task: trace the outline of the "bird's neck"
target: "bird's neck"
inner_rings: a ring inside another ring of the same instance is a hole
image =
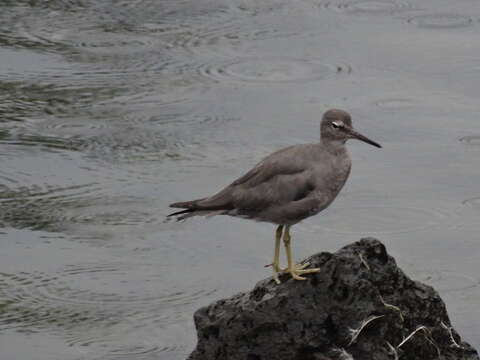
[[[324,140],[322,139],[321,143],[324,149],[330,153],[337,155],[342,154],[347,152],[345,141],[346,140]]]

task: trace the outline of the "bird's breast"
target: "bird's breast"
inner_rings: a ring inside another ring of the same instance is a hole
[[[317,167],[315,177],[318,185],[317,188],[323,194],[334,198],[342,188],[347,180],[351,169],[351,161],[347,154],[346,156],[336,157],[331,158]]]

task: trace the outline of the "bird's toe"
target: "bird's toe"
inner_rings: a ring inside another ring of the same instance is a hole
[[[299,274],[302,274],[315,273],[320,271],[320,268],[312,268],[310,269],[297,269],[297,271],[295,271]]]
[[[311,264],[307,263],[303,263],[305,264],[296,264],[290,269],[286,268],[283,272],[286,273],[290,273],[291,276],[296,280],[306,280],[306,278],[302,276],[301,275],[319,272],[321,268],[315,268],[305,269]]]
[[[296,264],[294,266],[294,270],[297,271],[303,270],[307,268],[311,264],[308,262],[304,263]],[[287,267],[280,270],[279,271],[283,273],[287,273],[290,272],[290,269]]]
[[[290,273],[293,279],[298,280],[306,280],[306,278],[302,276],[298,275],[299,274],[295,271],[291,271]]]

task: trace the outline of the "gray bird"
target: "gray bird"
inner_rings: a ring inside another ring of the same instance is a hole
[[[290,229],[292,225],[318,213],[330,205],[344,185],[350,173],[351,160],[345,145],[347,140],[354,138],[380,148],[379,144],[367,138],[353,129],[350,115],[343,110],[331,109],[324,113],[320,126],[320,143],[293,145],[270,154],[244,175],[214,195],[196,200],[171,204],[170,207],[186,209],[167,216],[175,216],[180,220],[199,215],[227,215],[271,223],[278,225],[275,235],[275,248],[272,266],[274,280],[279,283],[278,273],[288,272],[295,280],[305,280],[304,274],[318,272],[320,268],[307,268],[309,264],[295,264],[292,257]],[[286,269],[280,269],[280,244],[282,233],[288,265]]]

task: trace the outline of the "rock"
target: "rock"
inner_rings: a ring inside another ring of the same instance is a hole
[[[384,245],[376,239],[366,238],[340,249],[337,253],[319,253],[307,259],[313,267],[321,267],[320,273],[308,275],[307,281],[295,281],[285,274],[281,276],[282,283],[278,285],[270,278],[259,282],[252,291],[238,294],[228,299],[221,300],[198,310],[194,317],[198,335],[198,345],[187,360],[383,360],[406,359],[479,360],[478,354],[469,344],[465,343],[451,326],[444,303],[432,287],[410,279],[398,268],[394,259],[388,255]]]

